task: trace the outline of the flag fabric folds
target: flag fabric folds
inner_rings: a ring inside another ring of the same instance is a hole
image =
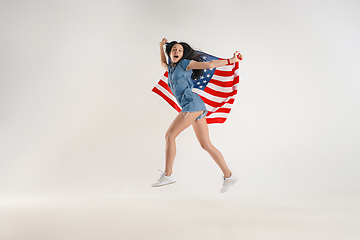
[[[239,62],[212,69],[205,69],[201,77],[197,80],[193,80],[194,86],[192,90],[199,95],[204,102],[208,112],[206,118],[207,124],[220,123],[224,123],[226,120],[233,104],[237,93],[240,78],[239,73]],[[181,111],[181,107],[179,106],[168,85],[168,74],[167,70],[152,91],[157,94],[170,104],[173,108],[179,112]],[[204,61],[210,61],[219,59],[219,58],[200,52],[199,53],[203,54]]]

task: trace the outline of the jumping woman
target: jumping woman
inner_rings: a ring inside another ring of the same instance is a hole
[[[210,69],[226,65],[230,63],[239,62],[237,50],[232,58],[224,60],[215,60],[207,62],[202,62],[201,56],[186,43],[173,41],[166,46],[166,53],[171,62],[168,66],[163,47],[167,43],[167,39],[163,38],[159,45],[160,47],[160,54],[161,66],[168,71],[168,84],[171,90],[182,110],[173,121],[169,127],[165,135],[166,144],[165,159],[166,157],[165,169],[160,178],[151,186],[157,187],[175,183],[175,179],[172,173],[174,160],[176,152],[176,144],[175,139],[183,130],[192,125],[197,138],[202,148],[208,152],[223,172],[224,182],[220,192],[225,192],[237,181],[239,177],[230,171],[220,151],[214,147],[210,141],[206,117],[207,111],[204,103],[197,93],[192,92],[193,84],[193,79],[196,80],[200,78],[203,69]]]

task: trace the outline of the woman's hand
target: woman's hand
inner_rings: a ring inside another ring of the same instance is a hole
[[[231,58],[231,61],[232,63],[241,61],[243,59],[243,55],[238,51],[237,50],[234,54],[233,58]],[[238,58],[240,57],[240,59]],[[239,54],[239,57],[238,56]]]
[[[165,39],[164,37],[161,42],[159,44],[160,47],[164,47],[163,46],[167,41],[166,37]]]
[[[168,67],[168,66],[166,58],[163,47],[167,41],[166,37],[165,39],[164,37],[160,43],[159,42],[160,50],[160,57],[161,65],[166,71]]]

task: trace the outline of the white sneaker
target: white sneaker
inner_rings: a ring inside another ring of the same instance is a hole
[[[240,177],[236,176],[233,172],[229,178],[226,178],[224,177],[223,187],[220,190],[221,193],[223,193],[229,189],[232,185],[236,183],[236,182],[239,178]]]
[[[166,174],[162,172],[161,177],[154,183],[150,185],[153,187],[158,187],[170,184],[177,182],[176,181],[172,173],[170,176],[166,176]]]

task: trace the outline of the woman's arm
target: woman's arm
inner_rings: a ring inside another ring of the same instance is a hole
[[[207,62],[203,62],[191,61],[188,66],[187,69],[187,70],[192,69],[210,69],[226,65],[228,64],[228,60],[231,63],[239,62],[240,60],[237,56],[239,53],[241,57],[242,60],[243,56],[238,52],[240,51],[236,51],[233,57],[229,59],[222,60],[215,60]]]
[[[163,47],[164,45],[167,41],[166,37],[165,39],[164,37],[160,43],[159,42],[160,50],[160,57],[161,65],[166,71],[168,68],[168,64],[167,64],[165,55]]]

